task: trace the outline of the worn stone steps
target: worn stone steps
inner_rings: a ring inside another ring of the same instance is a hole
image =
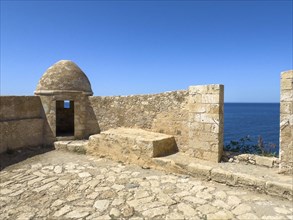
[[[54,146],[56,150],[70,151],[85,154],[86,152],[86,148],[88,144],[88,140],[66,140],[64,141],[58,141],[54,142]]]
[[[73,136],[60,136],[56,137],[56,140],[59,141],[74,141],[75,139],[75,137]]]

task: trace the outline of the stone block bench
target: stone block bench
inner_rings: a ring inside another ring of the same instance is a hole
[[[131,159],[150,159],[154,157],[160,157],[169,155],[178,152],[178,149],[174,137],[169,135],[158,133],[146,131],[141,129],[121,128],[112,129],[102,132],[99,134],[90,136],[87,151],[90,154],[96,154],[100,155],[109,156],[113,159],[117,159],[123,161],[131,161]]]

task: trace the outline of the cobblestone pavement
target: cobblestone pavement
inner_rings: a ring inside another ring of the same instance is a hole
[[[18,219],[22,220],[29,219],[252,219],[293,219],[293,205],[292,201],[227,186],[211,182],[204,182],[187,176],[171,174],[153,170],[143,169],[137,166],[122,164],[104,159],[64,152],[53,151],[29,159],[9,167],[0,172],[0,219]]]

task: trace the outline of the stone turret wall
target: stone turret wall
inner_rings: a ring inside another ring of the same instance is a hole
[[[44,121],[42,117],[43,113],[43,108],[39,97],[31,96],[1,96],[0,101],[0,153],[4,152],[8,150],[17,149],[24,147],[39,146],[43,144],[43,123]]]
[[[74,135],[75,139],[87,139],[90,135],[95,134],[99,132],[98,122],[95,117],[92,111],[92,108],[89,103],[88,96],[82,95],[78,93],[67,93],[65,92],[61,94],[56,94],[52,96],[46,96],[44,95],[40,96],[41,101],[43,106],[46,119],[44,126],[44,145],[52,145],[56,139],[56,101],[69,100],[74,102]]]
[[[293,173],[293,70],[289,71],[281,73],[281,92],[280,113],[280,168],[282,171],[289,172]]]

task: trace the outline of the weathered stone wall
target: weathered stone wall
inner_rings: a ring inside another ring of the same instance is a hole
[[[9,149],[16,149],[24,147],[35,146],[39,146],[43,144],[43,127],[42,110],[42,106],[39,97],[29,96],[1,96],[0,99],[0,149],[0,153],[7,151]]]
[[[289,172],[293,173],[293,70],[292,70],[281,73],[281,86],[280,119],[280,169]]]
[[[206,86],[195,86],[186,91],[177,91],[151,95],[120,96],[112,97],[90,97],[89,99],[101,131],[119,127],[136,128],[173,135],[180,151],[201,159],[217,162],[220,160],[223,149],[223,85],[208,85]]]
[[[173,92],[168,92],[159,94],[149,95],[118,96],[110,97],[89,97],[90,102],[94,112],[94,115],[102,132],[111,128],[125,127],[132,128],[139,128],[151,131],[163,133],[175,136],[176,142],[181,151],[188,151],[188,145],[188,91],[175,91]],[[90,121],[94,119],[89,118]]]
[[[1,122],[1,152],[11,148],[12,149],[27,146],[33,146],[42,144],[51,145],[56,140],[56,101],[61,100],[69,100],[74,101],[74,139],[81,139],[88,138],[89,135],[95,134],[113,128],[123,127],[132,128],[139,128],[151,131],[172,135],[175,137],[179,151],[184,152],[198,158],[213,161],[219,161],[222,153],[223,145],[223,86],[217,85],[209,85],[207,86],[197,86],[191,87],[186,91],[177,91],[151,95],[120,96],[112,97],[92,97],[74,92],[58,92],[32,97],[1,97],[1,106],[0,110]]]
[[[223,149],[223,135],[224,119],[223,115],[224,93],[224,89],[223,85],[204,85],[200,86],[191,86],[189,89],[189,149],[194,151],[194,156],[201,159],[208,160],[216,162],[220,161],[222,155]]]
[[[42,113],[42,108],[41,103],[39,97],[31,96],[0,96],[0,121],[13,120],[19,119],[40,118]]]

